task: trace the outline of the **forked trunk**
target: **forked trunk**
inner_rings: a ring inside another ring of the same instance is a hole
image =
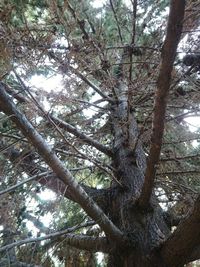
[[[108,213],[114,224],[126,234],[130,243],[128,247],[124,247],[113,248],[113,250],[109,256],[109,262],[108,266],[117,267],[140,267],[165,266],[161,259],[159,259],[159,253],[158,248],[169,235],[170,231],[165,222],[162,211],[154,195],[152,195],[150,204],[148,208],[143,209],[139,206],[138,201],[144,180],[144,175],[146,167],[146,157],[141,144],[138,134],[137,124],[133,115],[133,113],[128,111],[128,104],[126,91],[126,87],[121,87],[119,91],[121,92],[117,102],[113,106],[113,124],[114,142],[113,147],[114,151],[113,164],[115,171],[115,176],[121,185],[117,184],[112,187],[110,198],[109,209]]]
[[[112,200],[111,207],[113,214],[112,218],[115,224],[126,233],[130,243],[127,247],[120,246],[117,248],[113,247],[113,251],[110,253],[108,266],[111,267],[153,267],[166,267],[164,263],[159,255],[159,247],[169,235],[170,231],[166,224],[161,208],[152,199],[152,206],[147,210],[141,210],[134,201],[127,197],[128,196],[127,192],[118,192]]]

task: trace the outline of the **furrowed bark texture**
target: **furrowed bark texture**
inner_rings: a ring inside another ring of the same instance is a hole
[[[109,262],[109,266],[133,266],[137,267],[142,266],[153,266],[147,258],[153,248],[157,247],[169,234],[169,230],[166,225],[161,210],[156,201],[157,200],[152,201],[152,208],[144,210],[139,207],[137,200],[140,194],[144,179],[144,174],[146,166],[146,161],[141,142],[137,140],[138,136],[138,131],[136,122],[134,118],[134,114],[130,113],[127,120],[128,101],[127,96],[127,87],[119,83],[116,89],[118,101],[112,105],[113,117],[114,150],[113,165],[116,171],[115,175],[123,186],[123,188],[116,188],[113,192],[109,207],[110,208],[109,213],[112,220],[126,235],[129,239],[130,243],[130,247],[123,250],[122,246],[118,247],[113,247],[113,252],[110,253]]]

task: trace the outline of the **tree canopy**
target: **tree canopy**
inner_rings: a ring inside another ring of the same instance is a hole
[[[44,0],[1,0],[0,7],[0,200],[0,266],[48,267],[65,266],[90,266],[179,267],[200,259],[200,195],[199,168],[200,149],[199,145],[200,131],[197,124],[200,110],[200,45],[199,38],[200,2],[188,0],[155,1],[129,0],[86,1]],[[197,121],[192,126],[192,119]]]

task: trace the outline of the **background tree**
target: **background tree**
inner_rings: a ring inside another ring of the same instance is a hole
[[[186,118],[199,115],[199,44],[198,40],[199,24],[199,1],[172,0],[168,1],[141,1],[137,0],[125,1],[106,1],[99,7],[92,1],[22,1],[10,0],[1,2],[0,45],[1,49],[0,62],[0,106],[1,164],[0,169],[1,249],[1,266],[99,266],[95,252],[104,252],[104,263],[108,266],[165,266],[176,267],[200,259],[200,237],[199,154],[198,144],[194,149],[194,141],[199,141],[199,131],[191,131]],[[56,79],[59,83],[52,91],[33,85],[34,77],[38,81],[42,76],[53,83]],[[45,201],[44,196],[51,193],[46,189],[54,191],[56,197]],[[46,224],[47,217],[51,215],[51,223]]]

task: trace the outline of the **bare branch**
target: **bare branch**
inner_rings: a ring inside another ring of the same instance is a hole
[[[46,171],[48,172],[43,172],[39,174],[37,174],[27,179],[23,180],[23,181],[16,184],[4,190],[0,191],[0,196],[7,193],[14,191],[19,187],[26,183],[27,183],[31,181],[40,179],[42,177],[46,177],[46,179],[47,179],[51,177],[50,173],[51,175],[51,172]]]
[[[94,147],[103,153],[109,156],[112,156],[113,154],[111,150],[97,141],[86,135],[78,130],[73,126],[66,122],[65,122],[62,120],[51,115],[49,115],[49,116],[54,123],[60,128],[62,128],[66,130],[70,133],[74,135],[85,142],[86,143]]]
[[[133,11],[132,26],[132,39],[131,43],[134,47],[135,46],[135,42],[136,30],[136,23],[137,7],[137,0],[132,0],[131,2],[133,7]]]
[[[159,76],[158,75],[156,95],[155,101],[153,121],[150,151],[148,159],[147,166],[144,183],[139,201],[140,206],[145,207],[147,206],[151,197],[157,165],[159,161],[160,154],[162,143],[164,129],[164,125],[166,109],[168,93],[170,88],[171,74],[178,44],[181,36],[182,28],[182,23],[184,16],[185,4],[185,0],[172,0],[170,6],[170,11],[169,16],[166,36],[162,50],[162,59]]]
[[[81,235],[71,234],[69,233],[72,232],[83,227],[94,225],[94,222],[90,222],[83,224],[69,228],[65,230],[49,234],[44,236],[33,238],[27,238],[23,240],[20,240],[4,246],[0,248],[0,252],[6,251],[14,247],[23,246],[21,245],[39,242],[49,239],[53,239],[60,236],[64,235],[65,241],[67,244],[75,247],[79,249],[82,249],[95,252],[100,251],[104,252],[108,252],[110,249],[106,238],[104,237],[93,237],[85,235]]]
[[[123,40],[120,27],[119,24],[118,18],[113,4],[112,0],[110,0],[110,5],[114,15],[115,21],[116,19],[116,24],[118,29],[119,35],[119,36],[122,44],[123,42]]]
[[[26,103],[30,101],[25,97],[22,95],[20,91],[19,92],[14,90],[15,89],[11,88],[6,84],[4,84],[6,90],[8,94],[9,94],[16,99],[21,103]]]
[[[73,73],[77,75],[77,77],[78,77],[88,85],[97,93],[102,97],[110,102],[113,102],[113,99],[112,99],[101,91],[99,87],[97,86],[86,77],[80,72],[78,70],[71,67],[70,68],[70,69]]]
[[[169,186],[171,185],[176,187],[177,188],[183,189],[190,192],[190,193],[197,194],[199,193],[190,187],[180,183],[179,181],[178,183],[173,181],[167,180],[169,181],[158,180],[157,178],[156,183],[159,184],[163,184],[165,187],[166,185]],[[159,201],[160,203],[160,200]]]
[[[72,73],[73,73],[83,81],[89,86],[104,99],[110,102],[113,102],[113,99],[108,96],[102,92],[102,90],[96,85],[92,82],[79,71],[76,69],[72,67],[67,65],[58,57],[52,52],[52,51],[48,53],[49,57],[51,58],[61,65],[64,73],[65,73],[66,66]]]
[[[163,145],[173,145],[182,143],[187,142],[191,142],[195,140],[200,140],[200,136],[198,135],[196,135],[192,137],[185,137],[185,139],[177,140],[174,141],[174,140],[170,142],[163,142]]]
[[[137,0],[132,0],[134,1],[131,1],[133,8],[132,23],[132,35],[131,46],[135,49],[134,47],[135,45],[136,28],[136,24],[137,8]],[[132,51],[130,54],[130,60],[129,75],[129,82],[133,81],[132,80],[132,75],[133,61],[132,63],[133,55],[133,48]]]
[[[84,20],[80,20],[77,15],[75,11],[69,2],[68,0],[66,3],[69,10],[72,15],[77,23],[84,36],[84,38],[88,40],[89,38],[89,36],[85,28],[85,22]]]
[[[171,171],[159,173],[157,173],[158,176],[171,175],[176,175],[174,176],[178,175],[191,174],[199,174],[200,172],[200,170],[184,170],[186,171],[182,170],[184,171]]]
[[[115,180],[115,177],[113,175],[108,169],[112,168],[106,164],[101,164],[99,161],[88,156],[84,153],[82,152],[78,149],[66,139],[66,138],[55,123],[52,121],[51,121],[63,139],[68,146],[72,147],[73,150],[86,159],[90,161],[102,171],[109,175],[110,177],[111,175],[111,178]]]
[[[6,256],[5,258],[1,258],[0,261],[0,266],[3,267],[8,267],[6,266],[15,267],[43,267],[40,265],[30,264],[23,262],[19,261],[15,261],[11,263],[9,259]]]
[[[189,159],[198,158],[200,157],[200,154],[195,154],[197,155],[191,155],[180,157],[166,158],[161,158],[160,161],[161,162],[177,161],[181,160],[185,160]]]
[[[29,140],[44,160],[51,168],[55,173],[61,181],[63,181],[66,186],[70,187],[70,189],[74,195],[76,200],[89,216],[96,221],[105,232],[110,238],[117,242],[121,242],[125,241],[123,234],[109,219],[105,214],[98,206],[88,195],[78,183],[71,174],[68,169],[66,169],[62,163],[55,154],[42,137],[30,123],[26,118],[25,115],[18,111],[15,104],[11,101],[2,84],[0,84],[0,102],[1,108],[6,115],[11,116],[10,118],[22,132]]]

